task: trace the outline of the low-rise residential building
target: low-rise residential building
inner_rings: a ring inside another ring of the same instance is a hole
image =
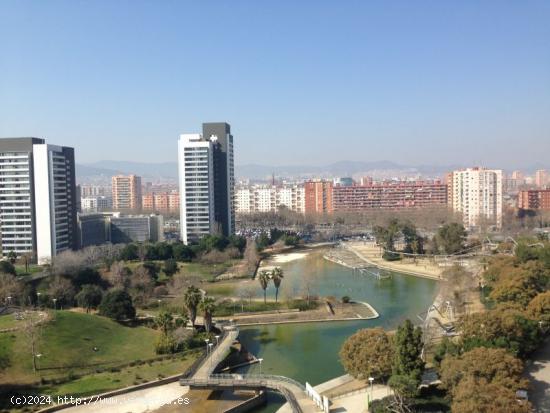
[[[447,206],[447,185],[438,180],[435,181],[395,181],[372,183],[367,185],[345,186],[334,186],[332,196],[333,208],[335,212],[342,212],[363,211],[371,209],[388,209],[417,208],[435,206]]]
[[[80,200],[81,212],[96,212],[107,211],[112,209],[112,198],[108,196],[90,196],[86,197],[82,197]]]
[[[538,189],[536,190],[524,190],[519,192],[518,197],[518,207],[522,209],[541,210],[550,210],[550,189]]]
[[[304,196],[305,190],[303,185],[293,184],[284,184],[282,185],[250,185],[237,187],[235,193],[235,208],[237,213],[241,213],[272,212],[276,211],[281,207],[285,207],[292,211],[300,213],[304,213],[305,209]]]
[[[179,213],[179,201],[180,197],[178,191],[170,191],[172,192],[153,193],[149,193],[142,196],[142,201],[143,211],[157,212],[164,214],[175,214]]]

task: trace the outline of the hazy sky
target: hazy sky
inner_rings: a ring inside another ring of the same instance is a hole
[[[491,166],[514,167],[537,163],[550,164],[550,1],[237,1],[8,1],[0,1],[0,136],[41,136],[53,143],[75,146],[78,163],[107,159],[149,161],[174,161],[179,133],[199,132],[203,121],[229,121],[234,132],[237,163],[284,164],[321,164],[341,160],[389,160],[410,164],[484,163]]]

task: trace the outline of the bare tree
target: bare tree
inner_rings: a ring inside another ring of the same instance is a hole
[[[252,303],[252,299],[256,297],[257,295],[257,288],[254,287],[252,283],[247,283],[241,287],[238,291],[238,295],[242,300],[246,300],[247,299],[250,305]]]
[[[74,300],[75,296],[75,290],[71,282],[67,279],[61,276],[55,276],[50,283],[48,290],[48,294],[52,299],[56,299],[59,305],[67,304],[71,304]]]
[[[259,254],[257,249],[256,242],[250,236],[247,240],[246,247],[244,253],[244,259],[246,263],[246,267],[247,275],[252,276],[256,270],[257,267],[260,260]]]
[[[23,283],[17,280],[13,275],[9,274],[0,274],[0,305],[14,304],[18,302],[22,303],[22,297],[24,292],[24,288]]]
[[[24,314],[24,318],[22,326],[22,331],[25,342],[31,354],[33,367],[33,371],[36,372],[37,370],[37,357],[39,357],[38,348],[42,334],[42,325],[40,317],[38,313],[34,311],[26,311]]]
[[[126,289],[129,287],[130,283],[131,272],[128,267],[126,267],[122,261],[112,263],[110,270],[105,276],[111,285],[116,288]]]
[[[301,284],[303,293],[306,297],[308,305],[309,306],[317,284],[317,281],[314,275],[308,272],[304,273],[301,280]]]
[[[142,266],[138,266],[134,271],[131,280],[132,297],[134,302],[138,303],[143,304],[151,297],[153,290],[154,286],[154,282],[149,272],[146,268]]]

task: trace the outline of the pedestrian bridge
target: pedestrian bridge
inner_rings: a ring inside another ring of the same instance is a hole
[[[276,391],[283,395],[293,413],[310,413],[322,411],[328,412],[328,399],[322,397],[309,386],[305,386],[295,380],[282,376],[259,374],[261,375],[245,374],[213,374],[217,366],[228,354],[231,346],[238,336],[239,330],[233,326],[223,328],[223,335],[218,343],[188,373],[185,377],[180,378],[180,385],[188,386],[192,389],[249,390],[271,390]]]

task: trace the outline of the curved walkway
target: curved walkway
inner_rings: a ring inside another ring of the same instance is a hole
[[[305,413],[316,412],[317,408],[315,404],[307,395],[304,386],[293,380],[283,376],[267,375],[250,375],[228,374],[215,374],[205,378],[199,378],[181,379],[179,384],[193,388],[224,389],[236,389],[240,390],[247,389],[255,389],[262,388],[274,390],[282,394],[289,404],[293,413]]]

